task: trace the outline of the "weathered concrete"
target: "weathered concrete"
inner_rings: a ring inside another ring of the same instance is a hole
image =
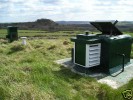
[[[114,68],[110,70],[111,74],[107,74],[103,73],[96,69],[90,69],[76,66],[71,62],[71,58],[65,58],[67,59],[63,59],[56,61],[55,62],[64,66],[65,67],[69,68],[72,71],[81,75],[86,76],[92,77],[96,79],[97,79],[98,82],[107,84],[108,85],[115,89],[116,89],[125,84],[128,83],[129,80],[133,79],[133,59],[131,60],[129,64],[125,65],[125,67],[124,72],[121,72],[120,66]]]

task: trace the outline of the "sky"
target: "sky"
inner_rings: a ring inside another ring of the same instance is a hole
[[[109,20],[128,21],[133,21],[133,0],[0,0],[0,23],[7,22],[23,22],[34,21],[41,18],[45,18],[50,19],[56,21],[86,21],[105,20]]]

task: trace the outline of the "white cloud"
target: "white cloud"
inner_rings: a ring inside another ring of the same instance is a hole
[[[132,15],[133,9],[133,1],[129,0],[26,0],[28,1],[20,0],[2,0],[4,1],[0,1],[0,18],[1,16],[0,22],[9,21],[9,18],[11,22],[16,21],[20,21],[18,22],[25,21],[33,21],[39,18],[49,18],[55,20],[97,20],[116,20],[114,19],[121,20],[133,20],[133,13]]]

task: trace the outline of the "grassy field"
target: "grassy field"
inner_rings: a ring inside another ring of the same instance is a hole
[[[52,37],[50,36],[54,37],[65,36],[73,36],[73,35],[81,33],[83,31],[65,31],[51,32],[36,30],[38,31],[34,30],[18,30],[18,36],[20,37],[24,36],[31,37]],[[7,34],[7,30],[5,29],[0,29],[0,38],[5,38]]]
[[[1,39],[0,40],[0,46],[1,44],[0,51],[0,100],[123,100],[123,98],[121,92],[122,92],[127,89],[132,89],[133,92],[133,79],[129,81],[129,83],[115,90],[108,86],[107,85],[98,83],[95,79],[88,77],[81,76],[77,74],[73,73],[68,69],[62,66],[55,63],[54,61],[57,60],[65,58],[70,57],[73,44],[70,40],[70,36],[66,37],[61,35],[65,34],[60,32],[61,33],[54,33],[62,36],[59,38],[55,39],[33,39],[27,40],[27,45],[25,46],[21,45],[21,40],[16,41],[8,44],[7,40]],[[2,29],[0,32],[1,34],[5,34]],[[26,35],[25,31],[23,31]],[[39,34],[43,34],[45,33],[41,33]],[[34,33],[37,34],[39,33]]]

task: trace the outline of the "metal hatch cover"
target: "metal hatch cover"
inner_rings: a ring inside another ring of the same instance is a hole
[[[116,27],[114,26],[116,25],[110,22],[90,22],[91,26],[92,25],[100,31],[103,33],[101,34],[110,35],[122,35],[122,32]]]

